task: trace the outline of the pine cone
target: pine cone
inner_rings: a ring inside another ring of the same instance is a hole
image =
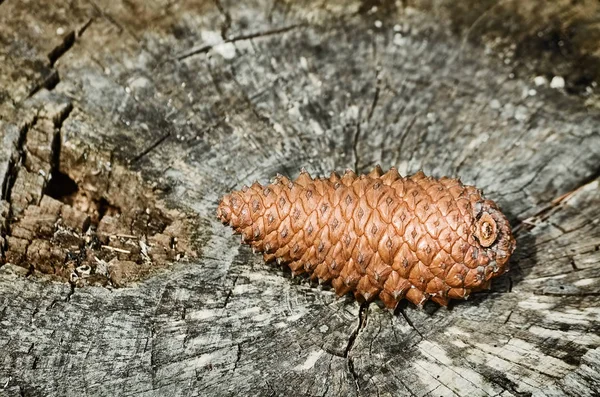
[[[330,282],[339,296],[352,291],[357,299],[368,301],[379,296],[387,307],[394,308],[403,297],[420,306],[429,298],[445,307],[450,298],[466,298],[471,292],[489,288],[491,278],[501,275],[507,270],[507,262],[515,247],[509,223],[493,201],[484,199],[478,189],[451,178],[434,179],[421,173],[402,178],[394,168],[382,175],[382,169],[377,167],[370,173],[359,177],[350,170],[341,177],[334,172],[329,179],[313,179],[304,170],[294,183],[279,174],[271,185],[263,186],[258,183],[224,196],[216,213],[222,222],[230,225],[242,235],[242,240],[264,254],[264,259],[287,263],[293,274],[306,273],[322,282]]]

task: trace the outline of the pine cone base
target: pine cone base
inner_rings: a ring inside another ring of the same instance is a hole
[[[421,173],[402,178],[394,167],[384,174],[378,166],[370,174],[358,176],[349,170],[342,177],[333,172],[329,178],[313,178],[304,170],[294,182],[279,174],[270,185],[255,184],[224,196],[217,210],[218,218],[242,235],[242,240],[264,254],[265,260],[288,264],[293,274],[307,273],[311,278],[331,284],[339,296],[352,291],[358,300],[367,301],[379,297],[387,307],[394,308],[403,297],[421,307],[428,298],[446,307],[450,299],[467,298],[471,292],[489,288],[491,279],[504,273],[515,246],[509,223],[494,202],[485,199],[476,187],[463,185],[460,180],[444,177],[436,180]]]

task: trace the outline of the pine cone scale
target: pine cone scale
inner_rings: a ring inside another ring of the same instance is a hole
[[[464,298],[471,292],[487,287],[490,279],[503,273],[515,245],[508,222],[493,202],[484,199],[478,190],[452,178],[431,179],[420,173],[402,178],[394,168],[384,174],[377,167],[368,175],[358,176],[350,171],[341,177],[334,173],[327,179],[313,179],[304,171],[294,183],[279,175],[273,184],[264,187],[258,183],[223,197],[217,212],[222,221],[231,225],[256,249],[266,253],[264,259],[287,263],[294,274],[306,273],[322,282],[330,282],[339,295],[352,291],[360,299],[370,300],[378,295],[388,307],[394,307],[403,297],[419,305],[429,298],[445,306],[450,298]]]

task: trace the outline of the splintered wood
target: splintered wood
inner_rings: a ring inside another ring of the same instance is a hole
[[[30,274],[42,274],[80,286],[88,284],[122,286],[150,274],[155,269],[186,257],[195,255],[189,241],[190,222],[184,213],[166,209],[151,187],[146,186],[139,175],[110,160],[110,155],[92,150],[77,142],[61,142],[60,130],[62,122],[72,110],[70,104],[52,109],[43,109],[22,128],[20,142],[11,165],[11,180],[5,191],[7,201],[2,201],[1,222],[5,237],[2,246],[2,262],[15,264],[27,268]]]

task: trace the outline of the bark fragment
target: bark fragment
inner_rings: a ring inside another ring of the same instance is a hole
[[[2,202],[1,218],[3,227],[1,245],[3,249],[2,262],[25,267],[35,274],[41,274],[80,286],[88,284],[123,286],[150,274],[157,268],[165,267],[169,263],[195,254],[189,240],[191,224],[185,214],[168,209],[138,174],[112,162],[109,154],[93,150],[80,143],[69,142],[63,146],[59,130],[72,108],[68,105],[56,108],[43,108],[26,132],[22,147],[17,148],[16,178],[10,189],[10,199]]]

